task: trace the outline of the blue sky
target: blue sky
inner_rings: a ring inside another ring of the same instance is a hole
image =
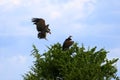
[[[1,74],[0,80],[22,80],[22,75],[27,72],[30,68],[34,59],[30,56],[32,48],[32,45],[35,44],[38,49],[39,49],[41,53],[48,49],[45,47],[58,42],[62,44],[65,39],[70,35],[72,35],[75,42],[79,43],[79,45],[84,44],[87,49],[88,46],[93,47],[97,45],[98,49],[104,48],[108,51],[110,51],[111,52],[107,55],[109,59],[118,58],[120,57],[120,8],[120,0],[0,0],[0,76]],[[30,20],[34,17],[40,17],[45,19],[47,24],[50,24],[51,31],[52,33],[51,35],[47,34],[48,41],[44,40],[39,40],[37,37],[37,32],[35,26]],[[120,77],[120,61],[118,61],[116,65],[118,69],[118,74]]]

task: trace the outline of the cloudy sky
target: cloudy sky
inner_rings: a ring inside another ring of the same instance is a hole
[[[92,47],[97,46],[99,50],[100,49],[103,48],[111,52],[107,55],[109,59],[118,58],[120,57],[120,0],[0,0],[0,80],[23,80],[22,75],[27,72],[30,68],[32,64],[33,59],[31,55],[32,45],[35,44],[36,46],[40,51],[40,53],[43,53],[47,48],[45,47],[58,42],[62,44],[65,39],[70,35],[74,36],[73,37],[72,39],[80,45],[83,43],[86,48],[89,46],[92,48]],[[47,34],[48,41],[47,41],[43,39],[41,40],[37,38],[37,32],[35,26],[30,20],[34,17],[38,17],[43,18],[47,21],[45,22],[50,25],[51,30],[52,34],[51,35]],[[120,77],[120,61],[118,61],[116,65],[118,69],[118,74]]]

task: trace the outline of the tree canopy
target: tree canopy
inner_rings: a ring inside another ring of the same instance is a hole
[[[107,59],[107,53],[109,52],[104,49],[97,50],[97,47],[90,48],[86,49],[85,48],[83,45],[80,48],[77,43],[75,43],[71,46],[69,50],[63,51],[60,43],[55,43],[57,44],[51,45],[52,46],[48,47],[48,51],[47,51],[42,54],[40,54],[38,49],[37,49],[35,45],[33,45],[32,55],[34,56],[35,60],[33,63],[34,63],[29,72],[23,75],[24,80],[109,80],[113,79],[116,80],[120,80],[116,73],[117,71],[117,69],[115,65],[119,58],[110,60]]]

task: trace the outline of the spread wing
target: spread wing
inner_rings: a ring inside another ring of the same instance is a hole
[[[46,25],[45,24],[45,20],[41,18],[34,18],[33,17],[32,22],[36,25],[37,31],[41,31],[44,30]]]

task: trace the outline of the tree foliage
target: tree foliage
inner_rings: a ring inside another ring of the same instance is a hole
[[[42,54],[40,54],[37,48],[36,48],[34,44],[33,47],[32,55],[33,55],[35,59],[34,64],[31,68],[31,70],[23,76],[24,80],[109,80],[113,79],[115,80],[119,80],[119,78],[116,73],[117,71],[115,64],[118,60],[119,59],[115,59],[109,60],[106,58],[108,52],[105,50],[103,49],[97,50],[96,51],[97,47],[94,47],[90,49],[86,50],[84,46],[79,47],[77,43],[73,44],[73,45],[69,50],[63,51],[60,43],[55,43],[57,44],[51,45],[52,46],[48,47],[48,51]]]

